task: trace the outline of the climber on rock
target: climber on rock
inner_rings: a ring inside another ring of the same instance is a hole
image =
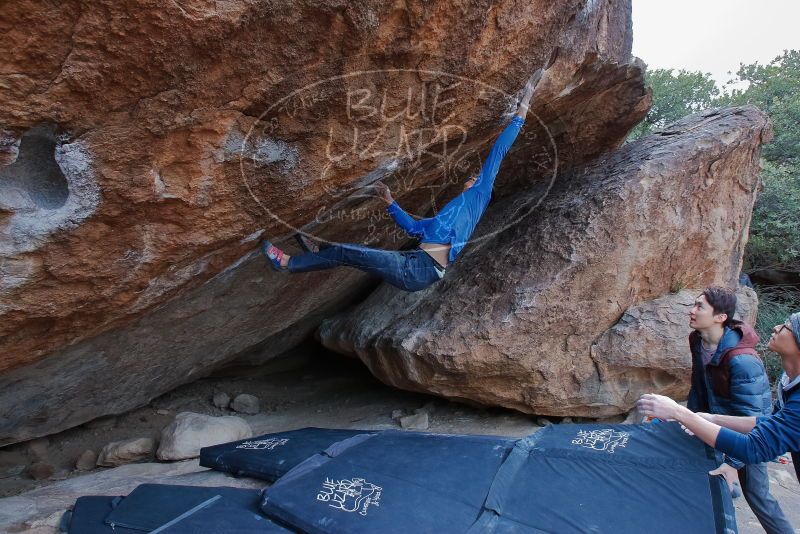
[[[283,272],[298,273],[347,266],[378,276],[394,286],[407,291],[420,291],[444,277],[445,271],[468,241],[489,202],[500,163],[514,141],[526,117],[535,88],[542,76],[542,69],[538,69],[526,83],[520,103],[511,121],[497,139],[479,173],[465,182],[463,191],[443,207],[434,217],[416,220],[403,210],[393,198],[388,187],[380,181],[375,184],[376,191],[386,203],[389,215],[409,236],[421,239],[418,247],[404,251],[393,251],[370,248],[355,244],[336,244],[322,248],[300,233],[295,236],[305,254],[290,256],[267,240],[261,241],[261,250],[274,270]]]

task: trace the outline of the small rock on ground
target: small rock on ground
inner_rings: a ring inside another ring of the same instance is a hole
[[[27,449],[30,456],[37,461],[43,461],[47,459],[48,453],[48,448],[50,444],[49,439],[46,437],[36,439],[32,440],[27,443]]]
[[[156,454],[157,458],[161,460],[181,460],[199,456],[201,448],[248,438],[252,436],[252,430],[248,423],[240,417],[232,416],[215,417],[191,412],[182,412],[177,415],[174,421],[162,430],[160,445]]]
[[[97,466],[113,467],[146,459],[151,455],[155,446],[155,441],[151,438],[137,438],[109,443],[102,449],[98,457],[97,462]]]
[[[29,476],[35,480],[41,480],[46,479],[52,477],[55,471],[54,466],[48,463],[42,462],[35,462],[29,466],[26,471]]]
[[[418,414],[408,415],[400,418],[400,426],[405,429],[418,430],[427,430],[429,427],[429,418],[427,413],[422,413]]]
[[[92,469],[96,466],[97,460],[97,455],[94,451],[90,450],[85,450],[79,457],[76,461],[75,466],[77,470],[82,471],[88,471]]]
[[[252,415],[256,414],[260,411],[258,398],[249,394],[241,394],[236,396],[231,404],[231,409],[237,412]]]
[[[216,407],[220,409],[227,409],[229,406],[231,401],[230,397],[227,393],[221,392],[217,392],[213,397],[212,403]]]

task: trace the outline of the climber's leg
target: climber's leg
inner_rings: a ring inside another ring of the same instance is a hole
[[[316,253],[310,252],[300,255],[293,256],[289,259],[288,268],[289,272],[296,273],[327,269],[342,266],[352,267],[380,277],[393,285],[403,288],[403,269],[405,262],[405,256],[403,252],[374,249],[354,244],[338,244],[321,249]]]
[[[337,244],[320,250],[316,253],[308,253],[291,257],[287,267],[289,272],[296,273],[327,269],[341,266],[352,267],[379,277],[394,286],[407,291],[417,291],[423,289],[440,278],[428,256],[422,250],[398,251],[391,251],[369,248],[354,244]]]

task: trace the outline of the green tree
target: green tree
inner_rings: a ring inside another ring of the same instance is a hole
[[[645,72],[645,83],[651,87],[653,94],[653,104],[646,117],[632,132],[628,139],[635,139],[652,131],[663,127],[685,116],[714,106],[720,92],[710,74],[697,71],[689,71],[681,69],[674,73],[674,69],[656,69]]]
[[[800,50],[790,50],[775,58],[768,65],[761,65],[757,62],[747,65],[741,64],[736,78],[728,84],[733,85],[747,84],[745,89],[733,89],[719,97],[719,105],[732,105],[755,104],[768,114],[773,123],[775,134],[774,140],[763,147],[762,154],[764,158],[775,164],[800,165]]]
[[[728,85],[736,86],[745,85],[743,89],[734,88],[725,92],[718,100],[720,105],[754,104],[766,112],[773,123],[774,139],[762,147],[762,159],[764,188],[755,206],[751,227],[750,237],[745,256],[745,269],[749,271],[770,268],[800,272],[800,50],[785,51],[766,65],[758,64],[741,64],[736,77]]]
[[[754,208],[749,237],[744,260],[744,271],[750,272],[762,269],[776,269],[800,272],[800,170],[797,165],[776,163],[762,158],[764,188],[759,197]]]

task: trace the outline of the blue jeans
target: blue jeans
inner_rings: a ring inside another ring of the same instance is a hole
[[[422,290],[440,279],[434,267],[434,259],[419,248],[406,251],[392,251],[369,248],[355,244],[337,244],[326,248],[322,248],[316,253],[307,253],[291,257],[288,264],[289,272],[296,273],[328,269],[340,266],[352,267],[377,276],[394,286],[409,292]]]
[[[742,488],[742,492],[751,509],[758,519],[767,534],[794,534],[794,530],[784,515],[779,504],[769,491],[769,480],[767,468],[767,463],[746,465],[738,471]]]

